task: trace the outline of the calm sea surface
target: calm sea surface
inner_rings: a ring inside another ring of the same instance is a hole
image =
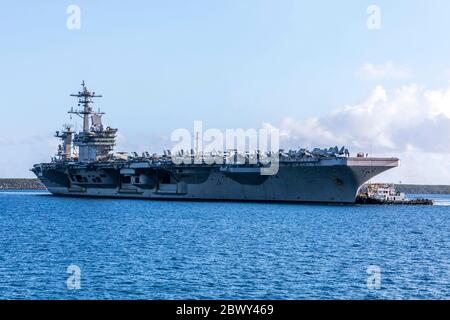
[[[0,192],[0,298],[73,299],[309,299],[450,299],[450,200],[450,196],[427,196],[437,199],[438,205],[432,207],[410,206],[346,206],[238,203],[168,202],[158,201],[60,198],[37,192],[7,192]],[[67,273],[69,264],[80,267],[80,290],[69,290],[66,282],[77,275]],[[369,266],[381,272],[367,273]]]

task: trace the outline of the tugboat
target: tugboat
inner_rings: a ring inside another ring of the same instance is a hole
[[[368,184],[362,187],[356,199],[356,203],[361,204],[389,204],[412,205],[434,205],[433,201],[428,199],[420,199],[408,200],[405,193],[400,192],[396,190],[394,184],[378,183],[374,183],[372,184]]]
[[[372,198],[382,201],[391,202],[402,202],[406,200],[406,197],[405,193],[398,192],[395,188],[394,184],[371,184],[367,186],[369,187],[367,192],[369,197]]]

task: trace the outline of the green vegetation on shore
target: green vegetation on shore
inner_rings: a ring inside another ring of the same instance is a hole
[[[417,185],[401,184],[397,184],[399,185],[395,185],[396,190],[400,192],[403,192],[407,194],[450,194],[450,185]]]
[[[40,183],[38,179],[0,179],[0,190],[45,190],[45,186],[41,183]]]

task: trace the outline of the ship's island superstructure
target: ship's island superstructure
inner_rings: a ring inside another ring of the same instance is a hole
[[[168,150],[161,155],[145,152],[141,155],[113,152],[117,130],[103,125],[102,120],[103,112],[94,112],[92,107],[93,99],[101,96],[89,91],[83,80],[82,91],[72,95],[78,99],[78,104],[82,109],[71,109],[69,113],[83,118],[83,130],[75,133],[68,124],[54,135],[62,140],[57,153],[50,163],[37,164],[31,169],[53,195],[157,199],[260,201],[299,202],[354,203],[359,188],[371,178],[387,170],[398,166],[399,160],[395,158],[380,158],[368,157],[361,154],[352,158],[346,148],[315,149],[311,152],[305,149],[284,151],[280,149],[277,159],[278,170],[274,175],[260,174],[266,165],[249,160],[265,156],[259,152],[238,154],[236,150],[228,150],[218,155],[224,159],[223,163],[208,164],[196,161],[180,163],[174,157],[200,157],[194,150],[174,155]],[[235,162],[238,155],[244,160]]]

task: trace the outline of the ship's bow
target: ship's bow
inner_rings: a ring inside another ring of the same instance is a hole
[[[365,183],[374,177],[390,169],[395,168],[399,166],[399,158],[347,158],[347,165],[353,173],[358,189]]]

